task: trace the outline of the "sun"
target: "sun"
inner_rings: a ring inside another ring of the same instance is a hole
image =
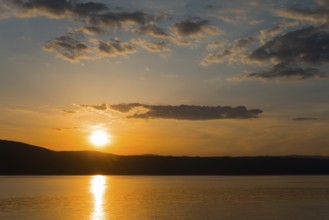
[[[111,140],[111,137],[106,131],[102,130],[95,130],[90,134],[89,139],[90,143],[97,147],[101,147],[105,146],[109,144]]]

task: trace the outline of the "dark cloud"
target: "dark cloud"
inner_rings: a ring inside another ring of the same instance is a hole
[[[220,30],[216,27],[210,24],[209,20],[205,20],[198,18],[194,18],[192,19],[188,19],[177,22],[171,26],[172,30],[177,36],[182,38],[189,37],[200,38],[205,37],[209,35],[216,35],[220,33]]]
[[[87,34],[93,35],[96,34],[101,34],[106,32],[106,30],[100,27],[94,26],[85,26],[77,30],[80,31],[81,31]]]
[[[65,59],[72,62],[76,62],[80,60],[81,59],[90,59],[89,53],[90,51],[87,45],[69,36],[63,36],[56,38],[46,43],[43,47],[45,50],[56,53]]]
[[[235,107],[225,106],[204,106],[182,105],[178,106],[164,105],[151,105],[136,103],[127,104],[109,105],[109,108],[113,110],[118,111],[125,113],[133,112],[133,114],[128,115],[128,118],[157,119],[155,118],[164,119],[189,120],[204,120],[227,119],[240,119],[257,118],[260,113],[263,111],[258,109],[253,109],[249,110],[242,106]],[[136,112],[132,111],[138,107],[143,107],[146,111],[142,113]]]
[[[128,42],[123,42],[117,38],[106,42],[95,38],[89,41],[96,43],[97,47],[80,42],[74,37],[74,34],[86,33],[91,35],[104,33],[111,28],[121,27],[125,25],[135,24],[139,27],[135,29],[137,33],[159,38],[166,38],[170,36],[154,24],[148,23],[161,18],[144,13],[140,11],[127,11],[115,8],[113,9],[102,3],[76,1],[70,0],[11,0],[9,4],[14,7],[15,12],[28,17],[41,15],[50,17],[63,18],[68,18],[82,22],[83,26],[64,36],[59,37],[45,43],[43,49],[56,53],[61,57],[69,61],[76,62],[82,59],[93,59],[101,57],[109,57],[126,56],[135,53],[136,49],[132,43]],[[149,51],[156,52],[170,51],[167,47],[168,43],[164,41],[158,42],[151,42],[144,40],[135,41],[135,43]]]
[[[169,34],[165,32],[165,30],[153,24],[146,24],[148,25],[141,26],[133,31],[139,34],[150,36],[156,38],[165,39],[169,37]]]
[[[85,2],[77,0],[10,0],[8,3],[15,14],[28,17],[37,16],[45,16],[53,18],[68,18],[73,20],[82,22],[83,26],[81,28],[74,30],[74,33],[70,33],[65,36],[59,37],[46,43],[44,47],[45,50],[53,52],[59,55],[63,58],[70,61],[76,62],[82,59],[92,59],[105,56],[113,57],[120,56],[125,56],[137,52],[133,45],[127,42],[122,42],[116,38],[112,41],[106,42],[99,40],[92,39],[91,41],[95,42],[99,45],[97,48],[89,46],[86,44],[79,41],[73,37],[74,34],[83,32],[89,34],[98,34],[103,33],[111,28],[126,25],[134,24],[147,27],[146,23],[155,20],[152,16],[140,11],[127,11],[115,8],[115,10],[102,3],[89,2]],[[158,31],[158,35],[162,34],[153,27],[154,34]],[[147,47],[151,48],[152,44]]]
[[[122,30],[148,36],[143,39],[136,39],[132,37],[130,41],[124,42],[117,38],[110,41],[99,40],[96,36],[85,43],[81,42],[70,34],[48,41],[44,46],[45,50],[53,52],[70,61],[76,62],[82,59],[91,59],[105,57],[127,56],[137,52],[135,46],[141,47],[151,52],[169,52],[169,42],[179,45],[192,45],[191,40],[207,37],[211,35],[218,35],[223,32],[207,20],[197,17],[189,18],[175,22],[168,28],[158,24],[169,16],[152,14],[142,11],[133,11],[109,6],[103,3],[78,0],[8,0],[1,4],[11,9],[14,15],[19,15],[28,17],[39,16],[47,16],[51,18],[65,18],[80,22],[82,28],[76,29],[79,34],[86,33],[91,35],[104,33],[115,28],[122,28]],[[279,65],[293,60],[295,63],[316,65],[329,62],[329,34],[326,29],[327,26],[310,27],[282,34],[285,29],[298,24],[290,21],[278,25],[260,32],[258,38],[264,43],[259,48],[250,53],[248,52],[249,46],[258,37],[248,37],[236,40],[225,47],[221,47],[211,51],[200,63],[205,66],[213,63],[230,62],[242,62],[253,61],[260,62],[269,61]],[[328,21],[329,15],[329,3],[324,0],[315,0],[318,7],[309,9],[294,7],[287,9],[279,9],[275,11],[278,15],[292,18],[299,16],[309,20]],[[276,71],[275,75],[280,77],[284,73],[307,78],[322,75],[313,68],[292,66],[279,69],[275,65],[272,69],[253,75],[249,78],[258,78]],[[234,8],[222,9],[223,15],[243,15],[247,12],[245,8]],[[150,37],[161,39],[161,41],[155,42],[148,39]],[[296,69],[302,74],[293,73]],[[91,43],[96,41],[97,47]],[[268,41],[269,37],[274,39]],[[208,5],[209,10],[212,5]]]
[[[10,0],[9,4],[15,7],[14,10],[22,15],[29,16],[43,15],[51,17],[69,17],[83,21],[85,24],[89,24],[89,26],[106,27],[117,27],[127,23],[144,24],[149,21],[153,20],[153,17],[143,12],[139,11],[122,11],[114,10],[110,8],[106,5],[102,3],[74,1],[75,0]]]
[[[298,118],[294,118],[291,120],[298,121],[311,121],[318,120],[318,118],[314,118],[304,117],[296,117]]]
[[[313,67],[304,67],[304,65],[317,65],[324,64],[329,62],[329,34],[326,30],[325,26],[321,26],[315,27],[311,26],[293,31],[291,31],[281,36],[278,36],[268,41],[262,46],[252,52],[248,57],[248,60],[260,62],[271,62],[277,63],[271,69],[256,73],[251,73],[246,77],[253,78],[272,79],[277,78],[286,79],[288,78],[305,79],[313,77],[322,78],[326,78],[325,74]]]
[[[143,25],[153,20],[152,16],[140,11],[130,12],[126,11],[116,12],[110,11],[108,12],[99,14],[95,14],[91,16],[88,16],[88,24],[98,27],[108,28],[109,27],[119,27],[125,24],[136,24]]]
[[[303,63],[314,64],[319,64],[324,63],[329,61],[329,34],[322,25],[319,27],[309,27],[289,32],[282,36],[276,37],[274,39],[267,42],[262,46],[251,53],[249,57],[250,59],[258,61],[266,61],[273,60],[279,62],[290,60],[295,60],[299,61]]]
[[[206,7],[206,9],[211,10],[215,10],[216,8],[216,7],[210,4],[207,4]]]
[[[7,2],[16,7],[15,9],[17,13],[24,16],[28,16],[43,15],[51,17],[64,17],[68,15],[68,13],[72,12],[72,10],[73,6],[72,1],[64,0],[10,0]]]
[[[256,40],[252,37],[245,37],[247,38],[242,38],[235,41],[233,47],[244,47],[250,44],[251,43],[252,43]]]
[[[326,76],[325,75],[315,68],[296,66],[293,65],[288,62],[284,62],[277,64],[267,70],[255,73],[250,73],[245,76],[248,78],[265,80],[278,79],[283,80],[290,79],[294,79],[303,80],[314,77],[319,78],[323,78]]]
[[[151,52],[167,52],[171,50],[168,48],[169,42],[179,45],[192,45],[190,41],[192,38],[196,39],[206,37],[210,35],[217,35],[221,33],[220,29],[210,23],[210,21],[200,18],[191,18],[179,21],[169,27],[158,24],[165,19],[173,19],[173,17],[169,17],[167,13],[162,12],[151,14],[147,12],[136,10],[128,10],[121,8],[109,6],[107,4],[90,1],[76,0],[7,0],[5,4],[14,16],[29,17],[44,16],[50,18],[63,18],[82,23],[80,28],[75,28],[65,36],[59,37],[46,43],[43,48],[56,54],[69,61],[77,62],[83,59],[92,59],[106,57],[126,56],[136,52],[135,46],[137,45]],[[83,43],[78,41],[75,36],[84,36],[81,34],[96,35],[106,33],[115,28],[119,28],[124,31],[147,36],[147,38],[137,40],[132,37],[134,43],[128,40],[128,42],[121,42],[117,37],[110,41],[101,40],[98,36],[91,37],[86,35],[88,43]],[[161,41],[153,42],[148,39],[149,37],[161,39]],[[96,41],[97,46],[93,45]]]
[[[140,25],[144,25],[149,22],[154,21],[159,18],[140,11],[130,11],[120,10],[116,8],[113,9],[102,3],[90,2],[84,2],[77,0],[9,0],[7,4],[11,7],[13,13],[19,16],[29,17],[38,16],[46,16],[52,18],[67,18],[82,22],[83,26],[82,30],[90,34],[97,34],[102,33],[111,28],[116,28],[125,25],[135,24]]]
[[[266,43],[268,40],[269,39],[277,36],[281,34],[285,31],[285,29],[296,26],[300,24],[300,22],[296,21],[292,21],[294,22],[282,22],[275,26],[270,28],[266,28],[259,31],[259,39],[262,44]]]
[[[107,5],[100,3],[91,2],[88,2],[84,3],[79,3],[73,6],[71,10],[73,10],[75,14],[79,15],[80,17],[84,17],[93,15],[98,14],[105,12],[109,9]]]
[[[144,105],[145,104],[135,103],[122,103],[124,104],[109,105],[110,109],[124,113],[127,113],[133,109],[137,107],[143,107]]]
[[[116,38],[111,41],[106,42],[102,41],[98,41],[98,50],[100,55],[103,56],[115,57],[118,56],[127,56],[136,52],[137,51],[136,49],[131,43],[127,42],[123,42],[121,41],[117,38]]]

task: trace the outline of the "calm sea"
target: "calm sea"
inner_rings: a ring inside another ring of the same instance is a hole
[[[220,176],[17,176],[13,177],[1,176],[0,181],[0,220],[13,219],[33,220],[61,219],[76,220],[102,220],[109,219],[113,220],[176,219],[226,219],[243,220],[254,219],[290,219],[316,220],[329,219],[329,176],[239,176],[234,177]]]

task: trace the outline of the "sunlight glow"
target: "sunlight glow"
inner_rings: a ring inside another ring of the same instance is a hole
[[[110,143],[110,136],[106,131],[102,130],[94,130],[89,137],[90,142],[94,145],[98,147],[101,147],[106,145]]]
[[[105,176],[97,175],[92,177],[90,185],[90,190],[93,195],[94,199],[94,207],[93,212],[91,216],[91,220],[104,220],[105,218],[105,213],[103,207],[103,202],[104,204],[103,198],[104,200],[104,194],[106,190],[107,185],[106,184],[106,178]]]

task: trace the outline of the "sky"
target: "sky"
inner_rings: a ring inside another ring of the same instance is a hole
[[[138,0],[107,1],[59,0],[0,0],[0,139],[19,141],[56,150],[96,150],[88,137],[94,131],[104,130],[112,140],[104,147],[97,150],[120,155],[143,154],[217,156],[287,155],[329,155],[329,85],[328,81],[329,59],[329,0],[278,1],[258,0],[251,1],[235,0],[227,1],[205,0],[160,1]]]

